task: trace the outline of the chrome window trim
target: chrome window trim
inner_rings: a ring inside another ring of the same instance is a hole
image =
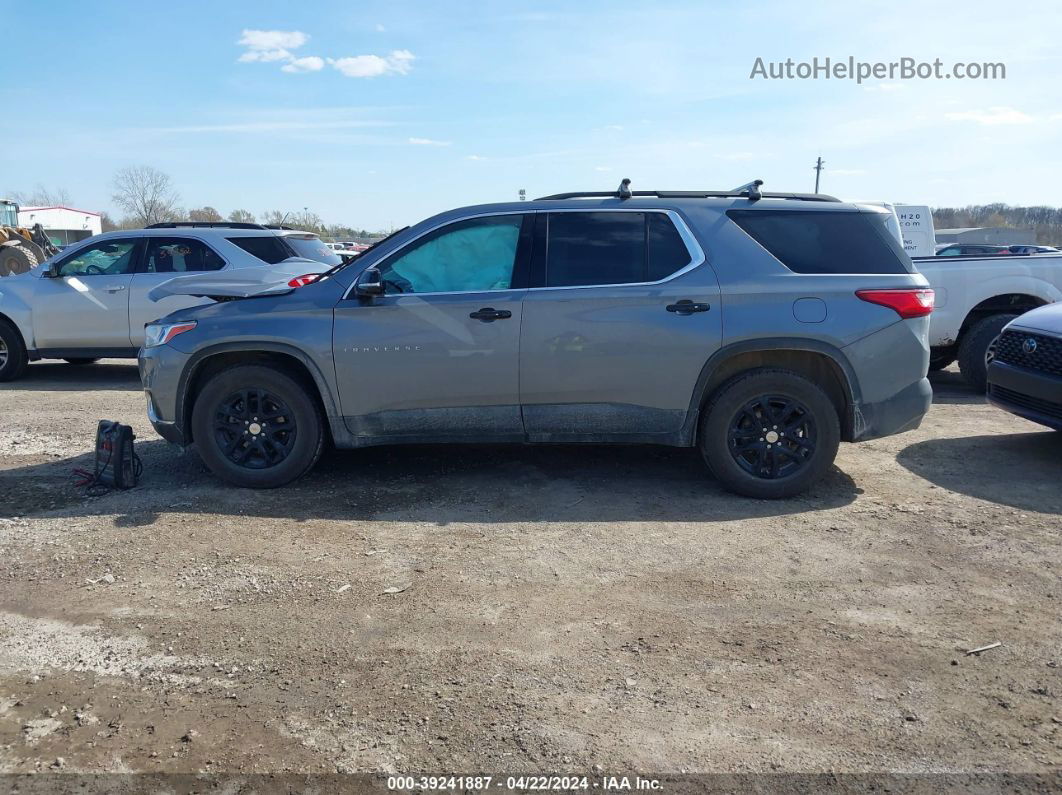
[[[561,212],[622,212],[661,213],[667,215],[674,224],[691,258],[688,264],[663,279],[650,282],[640,282],[525,288],[498,290],[465,291],[395,294],[401,296],[470,295],[492,293],[530,292],[618,287],[645,287],[665,284],[697,268],[706,262],[705,254],[683,218],[676,211],[662,208],[578,208],[534,209],[479,213],[450,220],[433,226],[385,256],[381,261],[416,243],[419,239],[446,226],[477,218]],[[341,300],[350,300],[356,289],[360,273],[344,294]]]

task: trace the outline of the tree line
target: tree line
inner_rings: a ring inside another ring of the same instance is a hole
[[[315,213],[305,208],[299,211],[268,210],[259,216],[245,209],[233,209],[226,216],[210,205],[185,209],[169,175],[150,166],[130,166],[117,171],[112,183],[112,200],[125,214],[117,220],[102,212],[102,231],[141,228],[156,223],[180,221],[260,223],[267,225],[282,225],[316,233],[324,237],[339,240],[376,237],[387,233],[370,231],[342,224],[327,224]],[[33,191],[15,192],[10,196],[22,206],[64,206],[73,203],[67,189],[49,189],[39,184]]]
[[[1028,228],[1035,230],[1037,243],[1044,245],[1062,245],[1062,208],[1046,206],[1011,206],[1001,203],[974,205],[957,208],[931,208],[935,228],[998,227]]]

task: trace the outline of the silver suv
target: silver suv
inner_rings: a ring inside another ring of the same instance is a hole
[[[160,223],[144,229],[116,231],[94,236],[70,247],[30,271],[0,280],[0,382],[19,378],[28,362],[39,359],[64,359],[73,364],[85,364],[104,357],[135,358],[144,340],[144,325],[173,311],[210,302],[205,293],[152,298],[151,291],[172,280],[200,273],[207,281],[251,284],[273,282],[281,275],[316,275],[343,261],[312,233],[289,229],[273,229],[253,224]]]
[[[220,477],[239,486],[275,488],[310,471],[328,440],[338,447],[431,442],[633,443],[698,447],[718,481],[735,492],[761,498],[788,497],[807,488],[830,469],[840,440],[857,441],[916,428],[929,405],[927,329],[933,294],[889,230],[890,213],[818,195],[760,193],[758,182],[737,191],[631,192],[626,182],[616,194],[563,194],[529,202],[468,207],[446,212],[401,231],[348,265],[301,289],[176,312],[153,326],[139,363],[153,425],[164,438],[181,445],[195,444],[205,463]]]

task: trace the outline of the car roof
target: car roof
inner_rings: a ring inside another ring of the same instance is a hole
[[[306,235],[318,236],[313,232],[289,229],[284,230],[263,228],[258,229],[235,226],[189,226],[163,226],[123,230],[115,230],[92,236],[94,240],[102,239],[136,237],[178,237],[186,235],[209,237],[256,237]]]

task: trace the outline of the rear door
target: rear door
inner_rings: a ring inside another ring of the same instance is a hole
[[[158,285],[175,277],[197,272],[221,270],[226,264],[225,260],[205,242],[196,238],[181,236],[153,236],[146,239],[144,255],[138,268],[132,278],[129,294],[129,332],[131,344],[137,348],[143,344],[145,325],[176,310],[211,302],[207,299],[190,296],[170,296],[153,303],[146,294]]]
[[[525,428],[531,442],[601,437],[661,439],[681,429],[702,366],[719,345],[721,333],[718,284],[697,241],[676,211],[560,211],[540,214],[536,232],[532,288],[524,301],[520,369],[521,399]]]
[[[128,307],[130,282],[141,250],[142,238],[111,238],[80,249],[59,260],[59,274],[57,278],[37,279],[33,310],[34,337],[37,349],[72,349],[95,348],[126,349],[130,348]]]

